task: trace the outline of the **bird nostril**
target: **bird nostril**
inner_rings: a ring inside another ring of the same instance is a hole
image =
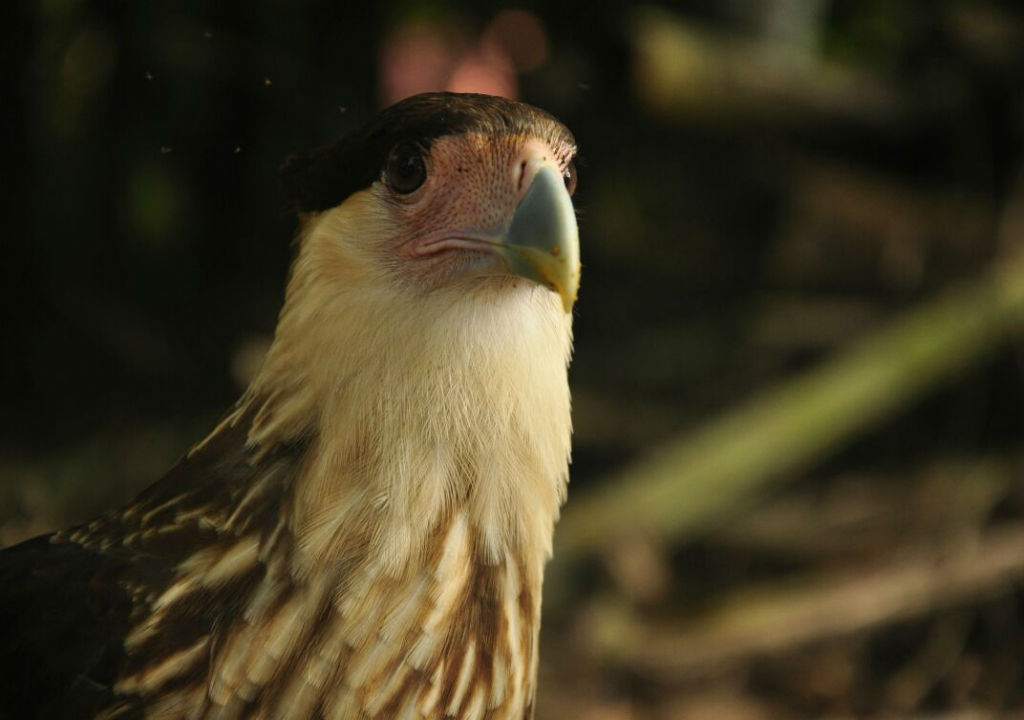
[[[519,164],[518,168],[517,179],[517,188],[519,191],[523,191],[524,182],[525,180],[528,162],[527,160],[522,160]]]

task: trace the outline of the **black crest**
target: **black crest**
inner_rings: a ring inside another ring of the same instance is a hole
[[[527,104],[487,95],[450,93],[422,93],[403,100],[387,108],[366,124],[332,144],[309,153],[293,155],[286,160],[281,171],[282,180],[293,204],[300,212],[316,212],[336,206],[354,192],[368,187],[379,178],[386,158],[392,147],[402,142],[413,142],[428,148],[433,140],[443,136],[474,132],[495,136],[529,134],[551,141],[553,145],[575,146],[575,140],[567,128],[549,114]]]

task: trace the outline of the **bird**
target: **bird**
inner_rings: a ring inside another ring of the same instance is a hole
[[[443,92],[415,95],[386,108],[352,132],[319,149],[289,157],[281,168],[282,186],[298,217],[296,248],[275,333],[259,372],[216,427],[162,477],[125,505],[89,522],[23,542],[0,552],[0,718],[531,718],[535,708],[543,574],[567,488],[572,428],[568,371],[572,353],[572,316],[580,279],[579,233],[574,205],[576,140],[551,114],[524,103],[492,96]]]

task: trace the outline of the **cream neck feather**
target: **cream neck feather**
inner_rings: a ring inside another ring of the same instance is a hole
[[[248,436],[252,446],[267,449],[283,442],[312,437],[311,452],[294,489],[292,526],[300,551],[300,564],[309,570],[340,559],[358,547],[396,577],[419,565],[445,519],[455,512],[464,513],[474,533],[478,562],[493,564],[513,552],[537,582],[551,547],[553,526],[565,495],[571,428],[567,367],[571,351],[571,317],[563,313],[557,295],[513,276],[423,291],[404,287],[395,269],[373,256],[374,238],[367,238],[364,228],[380,226],[382,211],[371,190],[352,196],[344,205],[307,221],[274,341],[264,365],[242,403],[260,408]]]

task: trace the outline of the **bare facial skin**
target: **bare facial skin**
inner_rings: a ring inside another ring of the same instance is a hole
[[[536,137],[512,136],[496,139],[478,134],[441,137],[422,153],[425,178],[420,186],[410,193],[398,192],[390,187],[386,171],[379,189],[388,199],[388,211],[398,242],[393,255],[404,262],[395,263],[395,270],[411,281],[429,286],[470,278],[491,277],[503,283],[523,282],[510,276],[501,257],[494,252],[494,246],[508,231],[516,210],[542,168],[549,168],[569,182],[574,180],[571,158],[574,149],[568,146],[554,147]]]

